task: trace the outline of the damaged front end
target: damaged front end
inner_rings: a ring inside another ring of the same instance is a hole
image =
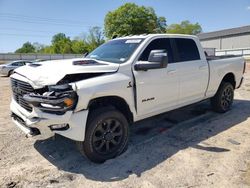
[[[89,111],[86,106],[81,106],[81,109],[76,110],[78,101],[80,101],[82,96],[80,90],[77,86],[79,82],[83,82],[88,79],[94,79],[94,78],[117,72],[119,65],[113,64],[96,64],[92,65],[93,63],[79,62],[79,61],[73,65],[71,60],[64,61],[59,65],[56,63],[49,63],[39,66],[27,66],[19,69],[11,76],[12,100],[10,105],[12,121],[27,135],[37,135],[39,132],[46,135],[54,134],[58,134],[77,141],[83,141],[85,136],[85,127]],[[40,131],[34,131],[38,129]]]
[[[55,83],[44,85],[39,86],[38,81],[34,83],[38,85],[32,85],[27,82],[15,78],[11,78],[12,89],[13,93],[13,99],[22,107],[26,110],[31,113],[34,108],[38,109],[43,112],[59,115],[63,114],[67,111],[74,110],[77,104],[78,96],[76,92],[75,83],[76,82],[104,75],[107,73],[102,72],[98,73],[95,72],[91,73],[84,73],[68,74],[63,77]],[[15,76],[20,77],[18,74]],[[34,88],[39,87],[36,89]]]
[[[73,90],[72,85],[66,84],[62,84],[64,85],[60,85],[48,86],[46,91],[42,92],[44,93],[38,92],[34,92],[26,94],[23,97],[26,102],[44,112],[60,115],[64,114],[66,111],[74,109],[77,103],[78,97],[75,91]]]

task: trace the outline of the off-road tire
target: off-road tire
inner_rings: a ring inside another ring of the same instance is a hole
[[[77,147],[80,152],[93,162],[97,163],[101,163],[107,160],[115,157],[119,155],[124,152],[127,148],[128,144],[129,132],[129,125],[127,120],[125,116],[119,111],[113,108],[107,107],[102,107],[102,108],[92,111],[89,115],[86,128],[85,139],[83,142],[77,142]],[[102,145],[101,149],[98,148]],[[107,150],[109,147],[110,151]],[[116,143],[117,145],[113,144]]]
[[[224,113],[231,109],[231,107],[233,102],[234,96],[234,88],[232,84],[228,82],[222,82],[219,87],[219,88],[217,92],[213,98],[211,98],[211,103],[213,110],[220,113]]]

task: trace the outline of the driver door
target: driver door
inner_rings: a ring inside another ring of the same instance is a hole
[[[176,64],[172,62],[174,62],[173,51],[172,53],[171,43],[169,38],[159,38],[151,41],[148,45],[144,50],[140,56],[137,63],[141,61],[148,61],[149,54],[153,50],[166,50],[168,57],[168,64],[166,68],[152,69],[145,71],[139,71],[133,70],[135,78],[136,86],[137,110],[138,116],[142,116],[147,117],[169,110],[173,108],[178,104],[179,92],[179,80],[178,76],[176,72]]]

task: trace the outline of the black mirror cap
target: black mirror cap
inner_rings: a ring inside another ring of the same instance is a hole
[[[161,63],[162,67],[163,68],[167,66],[168,62],[168,55],[166,50],[162,49],[158,50],[152,50],[150,53],[148,60],[148,62],[157,62]]]
[[[150,69],[158,69],[162,68],[162,66],[160,62],[148,62],[142,61],[144,62],[139,62],[135,64],[134,69],[137,71],[146,71]]]
[[[149,61],[144,61],[138,62],[135,64],[134,69],[137,71],[146,71],[150,69],[158,69],[167,67],[168,62],[168,58],[166,50],[152,50],[150,53],[148,60]]]

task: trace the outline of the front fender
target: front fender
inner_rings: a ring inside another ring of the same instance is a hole
[[[124,74],[118,73],[114,73],[116,74],[109,74],[89,79],[76,82],[76,89],[78,96],[78,102],[75,111],[79,111],[83,109],[87,109],[88,107],[89,102],[93,99],[101,97],[112,96],[117,96],[123,98],[127,103],[128,104],[131,111],[133,114],[135,108],[133,91],[133,87],[131,87],[133,80],[128,76]]]

